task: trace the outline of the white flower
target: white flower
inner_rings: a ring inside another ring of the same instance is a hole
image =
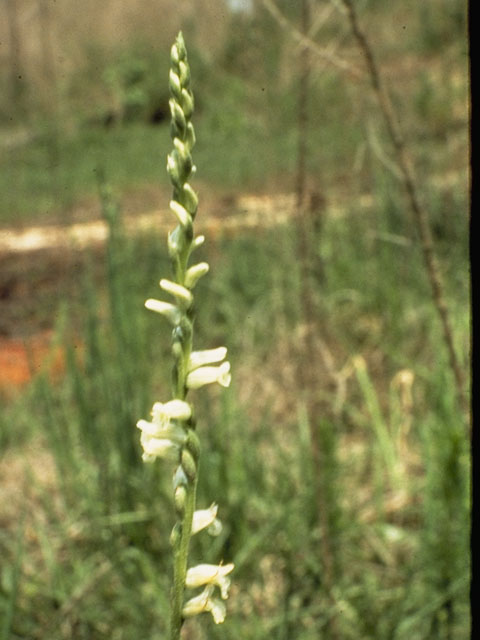
[[[218,535],[221,530],[221,522],[216,518],[218,507],[214,502],[208,509],[200,510],[195,511],[193,515],[192,528],[192,535],[193,535],[208,527],[208,532],[212,535]]]
[[[227,576],[234,568],[233,562],[226,565],[221,565],[201,564],[189,569],[188,569],[186,577],[186,586],[193,588],[205,585],[217,585],[220,589],[222,599],[227,599],[228,595],[228,590],[232,581]]]
[[[171,440],[178,444],[182,443],[186,438],[184,429],[180,426],[169,424],[167,426],[163,426],[155,422],[151,422],[144,420],[139,420],[136,425],[142,432],[142,436],[150,438],[165,439]]]
[[[189,404],[179,399],[175,399],[164,404],[158,402],[153,405],[152,412],[153,419],[151,422],[144,420],[139,420],[136,425],[142,432],[140,441],[144,451],[143,457],[144,461],[151,461],[157,457],[167,458],[172,457],[177,455],[179,451],[179,446],[185,442],[186,438],[186,434],[184,429],[180,425],[172,424],[170,420],[186,420],[191,417],[191,409]]]
[[[206,366],[199,367],[188,374],[186,382],[187,386],[192,389],[196,389],[204,385],[216,382],[225,387],[229,387],[231,380],[230,367],[230,363],[227,361],[218,366],[214,367]]]
[[[174,399],[164,404],[159,402],[154,404],[151,413],[153,418],[151,422],[144,420],[139,420],[136,425],[145,435],[158,438],[165,438],[177,440],[183,443],[184,430],[180,426],[171,425],[171,420],[188,420],[191,416],[191,408],[189,404],[179,399]]]
[[[175,458],[179,451],[179,445],[173,441],[169,439],[151,437],[142,432],[141,438],[141,442],[144,452],[142,456],[142,460],[149,462],[159,457],[164,458]]]
[[[210,597],[213,591],[213,586],[208,585],[200,595],[191,599],[184,605],[182,613],[184,617],[191,617],[203,612],[207,611],[211,612],[215,623],[218,624],[224,621],[226,614],[226,609],[225,605],[220,599]]]
[[[185,401],[178,399],[174,399],[163,404],[164,403],[157,402],[153,405],[152,410],[153,421],[163,425],[165,425],[169,423],[171,419],[182,420],[187,420],[191,417],[192,413],[190,405]]]
[[[174,305],[166,302],[153,299],[148,299],[145,303],[145,307],[150,310],[157,312],[164,316],[173,325],[179,324],[181,317],[181,313],[179,309]]]
[[[188,288],[193,289],[200,278],[204,275],[209,271],[209,265],[205,261],[200,263],[196,264],[191,267],[187,269],[185,276],[185,284]]]
[[[192,293],[185,287],[179,284],[166,279],[162,279],[159,284],[161,288],[183,302],[187,307],[191,305],[193,298]]]
[[[170,208],[177,218],[178,221],[182,227],[186,227],[192,225],[192,219],[190,215],[186,209],[179,203],[173,200],[169,204]],[[173,164],[173,161],[170,162]]]
[[[224,347],[217,347],[219,348],[206,350],[196,351],[191,352],[188,367],[190,372],[202,366],[214,363],[221,362],[226,356],[228,350]]]

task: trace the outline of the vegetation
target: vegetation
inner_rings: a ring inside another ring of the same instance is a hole
[[[466,418],[460,407],[419,244],[392,163],[391,149],[366,86],[312,55],[306,187],[324,198],[308,234],[308,270],[299,251],[299,218],[231,233],[221,226],[198,252],[211,266],[212,275],[197,284],[196,340],[204,346],[228,345],[234,379],[220,397],[214,387],[197,399],[202,456],[197,492],[198,504],[210,504],[212,495],[221,506],[224,529],[213,541],[192,538],[192,553],[210,563],[224,557],[236,565],[224,625],[195,617],[185,624],[185,638],[310,640],[465,639],[470,635],[469,584],[470,453]],[[60,304],[46,301],[56,319],[51,359],[64,353],[64,373],[54,373],[47,358],[42,372],[22,392],[4,394],[0,423],[0,640],[165,638],[168,630],[171,548],[164,534],[172,528],[171,484],[160,462],[144,465],[135,422],[150,411],[152,398],[169,396],[171,360],[166,342],[158,339],[158,319],[144,309],[144,299],[158,296],[156,278],[170,269],[164,235],[158,231],[126,233],[121,209],[103,185],[101,203],[110,236],[104,253],[87,252],[71,296]],[[455,345],[463,369],[468,370],[469,324],[468,301],[465,8],[461,2],[389,3],[367,0],[360,15],[380,52],[428,209],[444,283]],[[293,191],[297,143],[297,52],[295,42],[259,3],[254,13],[231,15],[231,34],[209,60],[199,39],[189,55],[199,112],[196,153],[200,199],[212,193]],[[112,192],[124,203],[131,192],[165,180],[164,159],[169,147],[166,122],[149,122],[156,83],[167,85],[168,54],[151,59],[135,45],[103,62],[107,80],[122,88],[123,116],[106,129],[82,104],[68,133],[61,122],[52,139],[52,119],[34,123],[35,140],[9,149],[1,171],[1,225],[75,218],[78,203],[97,199],[98,175],[103,169]],[[342,58],[358,62],[342,14],[334,13],[321,32],[327,41],[341,42]],[[299,21],[288,2],[276,2],[292,25]],[[312,306],[303,304],[306,278]]]

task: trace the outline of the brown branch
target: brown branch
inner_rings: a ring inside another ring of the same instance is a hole
[[[358,78],[363,75],[360,70],[343,59],[335,55],[331,50],[321,47],[306,34],[295,28],[283,14],[273,0],[261,0],[262,4],[282,28],[302,47],[306,47],[319,57],[330,64],[340,69],[344,72],[348,72],[352,76]]]
[[[374,56],[372,49],[364,32],[359,25],[355,8],[352,0],[342,0],[347,12],[352,32],[365,59],[368,74],[396,155],[401,178],[418,232],[423,253],[425,265],[431,287],[433,300],[441,322],[444,340],[448,352],[450,365],[455,380],[457,397],[460,406],[467,416],[469,412],[468,404],[465,392],[465,381],[462,368],[458,359],[455,347],[450,319],[444,293],[444,288],[434,249],[433,240],[428,219],[428,213],[420,201],[412,167],[406,152],[405,141],[390,98]]]

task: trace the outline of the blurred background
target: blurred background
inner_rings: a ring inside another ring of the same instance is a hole
[[[386,87],[401,137],[399,146],[353,30],[344,0],[107,0],[103,1],[0,0],[0,640],[165,638],[172,553],[168,541],[173,522],[170,469],[164,463],[142,464],[136,420],[147,417],[153,403],[170,398],[170,331],[161,318],[144,310],[144,299],[159,296],[158,281],[170,273],[165,234],[175,225],[168,207],[171,191],[165,167],[170,146],[168,95],[169,49],[180,28],[186,39],[195,97],[196,175],[192,182],[200,197],[197,231],[207,236],[202,253],[212,272],[197,285],[196,349],[228,345],[234,380],[227,392],[210,389],[193,394],[203,448],[198,504],[203,509],[216,500],[224,527],[220,537],[194,539],[191,562],[235,562],[227,621],[217,628],[207,616],[185,624],[185,639],[374,640],[467,639],[470,635],[469,590],[470,471],[468,397],[470,333],[468,242],[469,204],[469,100],[467,3],[459,0],[358,0],[353,7]],[[413,166],[406,180],[402,152]]]

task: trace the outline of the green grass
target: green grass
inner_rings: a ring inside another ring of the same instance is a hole
[[[201,252],[212,271],[197,287],[196,341],[205,348],[229,344],[233,384],[219,400],[214,389],[195,399],[203,445],[198,506],[206,508],[215,494],[226,527],[214,542],[194,539],[192,558],[236,562],[226,624],[216,627],[209,619],[189,620],[191,638],[264,640],[467,640],[470,631],[469,576],[470,459],[464,419],[455,402],[454,386],[416,235],[398,184],[366,141],[372,130],[386,155],[391,152],[362,84],[343,83],[330,69],[312,75],[309,181],[328,201],[320,234],[310,238],[323,264],[323,277],[314,281],[315,340],[324,350],[302,361],[299,344],[306,329],[300,297],[301,282],[296,223],[207,241]],[[169,328],[143,308],[144,299],[158,296],[158,280],[169,273],[165,238],[155,233],[125,236],[120,218],[112,216],[110,240],[103,257],[94,252],[81,262],[61,305],[42,303],[56,318],[57,342],[66,349],[65,376],[52,382],[46,372],[2,408],[0,419],[0,467],[7,497],[0,508],[0,639],[121,640],[165,637],[170,577],[171,486],[162,467],[142,464],[136,419],[149,411],[152,398],[163,400],[170,385]],[[439,24],[425,8],[426,24],[409,22],[404,41],[398,38],[398,14],[389,16],[384,61],[396,85],[393,90],[430,214],[460,359],[467,369],[469,345],[466,155],[464,122],[465,77],[435,76],[448,16]],[[135,122],[108,129],[79,122],[75,132],[60,131],[57,148],[47,125],[38,140],[2,154],[0,177],[0,225],[69,221],[83,202],[98,208],[98,169],[102,169],[119,200],[153,183],[165,187],[168,127]],[[241,47],[229,62],[236,75],[196,59],[202,87],[198,97],[196,164],[203,192],[292,189],[295,166],[296,75],[292,64],[281,83],[265,82],[276,67],[272,58],[253,68]],[[299,367],[317,367],[322,373],[314,398],[320,410],[308,415],[299,382]],[[463,61],[458,36],[453,31],[447,54],[461,76]],[[371,34],[385,22],[381,2],[369,0]],[[407,74],[400,63],[406,50],[427,57]],[[334,588],[325,579],[324,539],[328,539]],[[312,433],[321,443],[322,469],[314,468]],[[368,191],[372,205],[359,207],[355,198]],[[323,492],[325,509],[318,519],[318,491]],[[340,215],[330,203],[347,203]],[[402,4],[406,19],[413,5]]]
[[[245,234],[223,242],[210,257],[213,274],[198,286],[199,310],[196,329],[198,342],[207,346],[229,343],[235,382],[220,404],[209,394],[197,398],[204,451],[198,500],[202,507],[215,492],[227,527],[213,545],[197,540],[192,554],[208,561],[221,556],[236,563],[229,616],[221,629],[206,621],[191,623],[197,637],[226,638],[330,638],[333,618],[343,639],[468,638],[468,450],[462,421],[456,408],[450,377],[418,250],[386,243],[382,247],[357,231],[354,214],[327,221],[320,241],[326,262],[325,280],[317,285],[324,334],[338,371],[355,355],[362,355],[367,367],[364,379],[346,374],[347,394],[342,400],[327,378],[318,390],[324,415],[307,417],[295,381],[295,343],[302,321],[295,295],[298,286],[294,229],[280,227],[262,236]],[[59,329],[65,344],[70,344],[70,318],[74,318],[84,350],[69,348],[65,380],[54,385],[40,377],[18,407],[10,406],[4,443],[12,453],[19,446],[14,427],[32,415],[24,441],[40,438],[53,457],[57,472],[53,491],[31,477],[34,505],[26,519],[36,530],[19,548],[11,522],[1,540],[2,556],[11,559],[14,581],[0,592],[0,609],[10,622],[12,637],[105,638],[164,637],[169,576],[170,488],[162,469],[141,464],[135,420],[146,412],[152,397],[164,398],[169,382],[167,327],[143,309],[143,299],[156,293],[156,280],[169,269],[160,237],[123,238],[120,227],[113,235],[107,253],[104,284],[97,290],[87,272],[79,282],[83,301],[67,310]],[[324,458],[324,482],[328,497],[327,533],[316,526],[308,420],[318,420]],[[390,382],[401,367],[413,371],[413,407],[406,409]],[[331,538],[335,575],[333,598],[325,591],[320,535]],[[467,311],[467,283],[450,291],[450,303],[460,321]],[[399,425],[411,410],[411,430],[398,439]],[[402,460],[398,477],[391,476],[391,458]],[[361,222],[366,229],[376,221],[373,209]],[[466,254],[457,268],[466,271]]]

